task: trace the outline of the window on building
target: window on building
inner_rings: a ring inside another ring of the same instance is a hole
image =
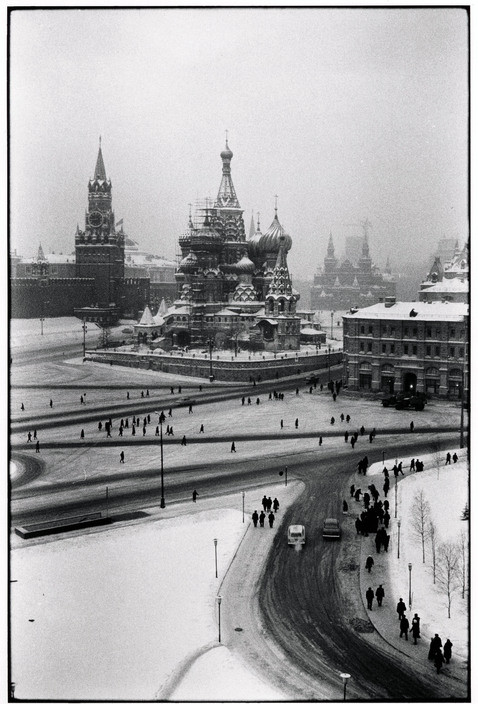
[[[368,327],[368,334],[372,334],[373,332],[373,327],[374,326],[370,325]]]
[[[435,356],[439,357],[440,355],[440,346],[436,345],[438,346],[435,346]]]
[[[58,273],[58,267],[56,265],[52,265],[51,268],[51,274],[54,275]]]
[[[393,326],[391,326],[390,331],[391,336],[394,336],[395,334],[395,327]]]
[[[426,347],[426,356],[431,356],[431,347],[432,346],[428,345]]]
[[[386,353],[386,344],[382,344],[382,353]]]
[[[455,355],[455,349],[454,347],[450,347],[449,350],[449,355],[450,357],[454,357]]]
[[[370,341],[367,346],[367,348],[368,352],[372,352],[372,344]]]
[[[417,354],[417,346],[415,345],[413,346],[412,347],[412,353],[415,357]]]
[[[364,343],[362,342],[360,342],[360,351],[363,352],[364,350]]]
[[[458,349],[458,357],[463,358],[463,349],[464,348],[460,347]]]
[[[365,330],[365,328],[363,324],[360,328],[360,333],[363,334],[364,334]]]
[[[408,326],[405,326],[404,329],[404,335],[407,336],[408,336],[409,332],[409,330]]]
[[[417,337],[418,334],[418,330],[415,326],[413,329],[413,337]]]
[[[426,331],[428,339],[429,338],[431,338],[432,334],[432,329],[429,327],[427,327]]]
[[[27,275],[31,275],[32,271],[32,267],[28,265],[25,268],[25,272]]]
[[[394,354],[395,352],[395,345],[393,344],[391,344],[390,349],[391,354]]]
[[[408,344],[404,344],[404,354],[409,354],[409,346]]]
[[[453,338],[455,337],[455,330],[454,328],[450,328],[450,337]]]

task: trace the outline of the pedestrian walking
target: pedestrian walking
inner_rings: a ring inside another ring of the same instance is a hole
[[[252,519],[254,527],[257,527],[257,525],[259,518],[257,511],[255,510],[252,515]]]
[[[299,421],[297,417],[295,421],[295,428],[297,429],[299,425]]]
[[[80,434],[80,438],[83,439],[84,439],[85,434],[84,433],[84,429],[82,429]]]
[[[375,537],[376,552],[379,553],[380,553],[381,543],[382,545],[382,538],[378,531]]]
[[[354,496],[355,490],[355,486],[353,483],[350,487],[350,495],[352,499]]]
[[[51,398],[49,402],[50,408],[54,407],[53,406],[53,402]]]
[[[342,413],[341,412],[340,418],[341,422],[343,422],[345,418],[344,414]]]
[[[186,440],[186,436],[184,434],[183,437],[181,441],[181,445],[184,446],[186,446],[187,442]]]
[[[40,445],[39,440],[37,440],[36,447],[36,453],[40,453]]]
[[[201,424],[200,429],[199,433],[200,431],[200,433],[204,433],[204,426],[205,425]]]
[[[404,615],[400,621],[400,638],[402,638],[402,635],[405,635],[405,638],[408,642],[409,622],[405,615]]]
[[[132,428],[132,435],[135,436],[136,432],[135,426],[133,423]]]
[[[280,422],[280,428],[283,429],[283,419],[281,419]]]
[[[149,397],[149,389],[147,389],[146,392],[146,397]]]
[[[146,434],[146,425],[144,425],[143,428],[143,438]]]
[[[346,500],[344,498],[343,503],[343,514],[346,515],[348,514],[348,504]]]
[[[156,426],[155,432],[155,436],[159,436],[160,434],[159,426]]]
[[[345,442],[347,443],[348,442],[349,434],[347,430],[344,435]]]
[[[385,593],[382,584],[380,584],[378,588],[376,590],[375,595],[377,599],[377,603],[380,608],[382,606],[382,602],[385,595]]]
[[[130,395],[128,390],[127,395],[127,400],[131,399],[130,398]]]
[[[416,471],[415,470],[415,460],[413,457],[410,463],[410,472]]]
[[[275,497],[273,501],[273,506],[274,512],[277,512],[279,508],[279,502],[277,498]]]
[[[121,426],[119,427],[119,431],[118,435],[120,436],[123,436],[123,426]]]
[[[413,618],[411,627],[409,631],[413,633],[412,634],[414,640],[414,644],[417,644],[417,640],[420,636],[419,635],[419,623],[414,619]]]
[[[415,623],[417,627],[418,633],[417,637],[420,638],[421,638],[420,633],[420,618],[416,612],[412,620],[412,627],[414,624]]]
[[[182,393],[182,389],[181,386],[178,386],[178,393]]]
[[[445,463],[446,465],[451,464],[451,454],[449,451],[446,456],[446,461]]]
[[[269,522],[270,528],[272,528],[274,523],[275,517],[274,513],[272,512],[270,512],[268,516],[268,520]]]
[[[453,645],[449,638],[447,639],[443,647],[443,654],[446,664],[449,664],[449,662],[452,656],[452,647]]]
[[[193,412],[192,404],[190,404],[189,407],[189,414],[192,414]]]
[[[197,495],[198,497],[198,492],[195,490],[193,490],[192,495],[192,499],[194,503],[196,503]]]
[[[410,432],[413,432],[414,430],[414,423],[412,420],[410,423]]]
[[[356,442],[356,441],[354,436],[352,436],[350,443],[353,450]]]
[[[369,443],[372,443],[373,441],[373,434],[374,433],[370,432],[369,437]]]
[[[235,442],[233,441],[231,445],[231,449],[230,452],[233,453],[233,452],[236,453],[236,451]]]
[[[437,674],[439,674],[442,668],[444,660],[444,657],[440,647],[438,648],[435,653],[434,658],[434,664],[436,668],[437,672]]]
[[[372,605],[374,597],[374,593],[373,588],[369,587],[366,592],[367,609],[372,610]]]
[[[453,463],[456,463],[458,459],[458,455],[455,453],[457,452],[455,452],[452,458],[453,459]]]
[[[25,409],[24,404],[22,401],[21,406],[21,410],[24,411]]]
[[[28,437],[27,442],[31,442],[32,440],[32,433],[30,432],[28,432]]]
[[[351,419],[350,415],[347,414],[346,418],[346,422],[349,423]]]
[[[371,555],[369,555],[366,560],[365,567],[368,571],[370,574],[371,572],[371,570],[374,564],[374,561]]]
[[[442,642],[440,636],[436,633],[433,639],[432,638],[432,642],[431,646],[433,655],[434,656],[438,649],[442,648]]]
[[[264,512],[262,510],[259,516],[259,521],[260,527],[264,527],[265,517],[266,517]]]
[[[141,391],[141,397],[144,398],[144,393],[145,392]]]
[[[125,455],[124,456],[124,451],[121,451],[120,456],[120,463],[124,463],[124,459]]]
[[[323,441],[322,436],[319,436],[319,446],[321,446]]]
[[[332,398],[333,396],[333,401],[336,402],[337,394],[334,392],[333,391]]]
[[[242,400],[242,406],[244,406],[245,402],[245,398],[243,395]]]
[[[401,620],[404,616],[404,614],[406,610],[406,606],[401,597],[400,596],[398,604],[397,602],[396,613],[397,611],[398,615],[399,620]]]

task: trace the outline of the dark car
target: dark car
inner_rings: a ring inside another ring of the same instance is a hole
[[[395,410],[406,410],[406,409],[424,411],[425,401],[417,396],[413,396],[411,397],[406,397],[398,401],[395,405]]]
[[[322,534],[324,539],[341,539],[341,530],[340,525],[338,520],[334,518],[326,518],[324,521]]]
[[[397,395],[393,395],[383,398],[382,400],[382,404],[384,407],[395,406],[397,402],[403,399],[405,395],[401,394],[395,394]]]

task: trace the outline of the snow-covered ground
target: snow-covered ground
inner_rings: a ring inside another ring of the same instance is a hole
[[[156,510],[147,520],[95,530],[86,535],[64,536],[28,544],[15,537],[11,557],[12,601],[12,673],[19,699],[152,699],[165,697],[177,700],[281,700],[284,696],[230,654],[225,646],[219,645],[216,596],[230,563],[248,525],[251,511],[259,505],[263,490],[246,493],[246,519],[242,522],[241,494],[224,497],[221,508],[212,499],[171,510],[172,518]],[[423,636],[438,633],[454,642],[454,657],[467,657],[467,610],[458,590],[454,595],[450,620],[442,593],[433,585],[429,559],[423,566],[420,543],[409,527],[409,514],[415,493],[422,488],[437,526],[439,541],[456,539],[469,525],[459,519],[467,501],[468,469],[464,451],[459,451],[460,461],[450,466],[432,470],[433,457],[424,455],[425,472],[406,475],[398,484],[398,514],[402,519],[399,561],[393,549],[388,556],[393,603],[408,596],[408,562],[412,563],[413,610],[420,612]],[[289,487],[271,485],[269,493],[278,497],[283,508],[287,503]],[[382,464],[372,465],[367,476],[381,474]],[[218,579],[215,575],[214,537],[218,539],[217,551]],[[402,458],[406,469],[410,458]]]

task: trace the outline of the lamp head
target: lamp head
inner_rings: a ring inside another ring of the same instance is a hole
[[[221,595],[217,595],[216,598],[218,604],[220,605],[222,600],[222,596]]]
[[[412,570],[412,563],[408,563],[408,568],[411,573]]]

